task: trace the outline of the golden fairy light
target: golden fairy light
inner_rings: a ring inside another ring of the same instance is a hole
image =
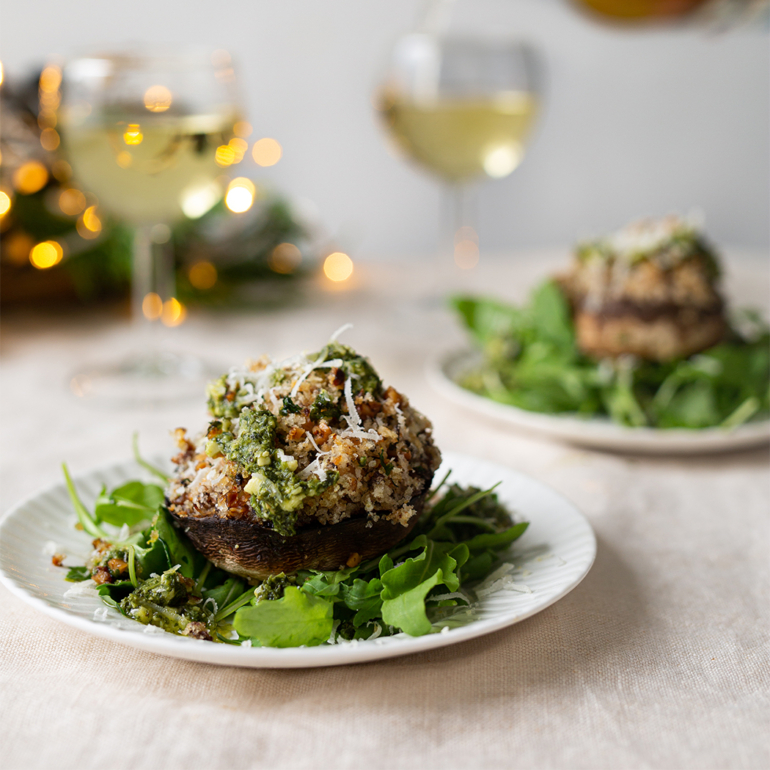
[[[123,138],[126,145],[139,145],[143,140],[143,135],[141,132],[139,124],[129,124],[123,135]]]
[[[48,128],[54,128],[57,124],[58,119],[56,113],[50,112],[40,113],[38,117],[38,125],[41,130]]]
[[[4,190],[0,190],[0,216],[4,216],[10,210],[12,202],[11,196]]]
[[[63,257],[63,250],[61,245],[56,241],[51,240],[39,243],[32,248],[29,254],[29,259],[32,265],[38,269],[47,269],[52,267],[59,263]]]
[[[60,194],[58,200],[59,207],[63,213],[69,216],[76,216],[86,209],[87,203],[85,195],[79,190],[75,188],[66,188]]]
[[[37,161],[28,161],[15,170],[13,177],[13,184],[16,190],[23,194],[32,194],[43,188],[48,183],[48,172],[45,166],[41,163]]]
[[[0,60],[0,87],[4,82],[4,67],[2,62]]]
[[[346,254],[342,252],[335,252],[327,256],[323,264],[323,269],[324,273],[328,279],[334,282],[342,282],[350,278],[353,272],[353,263],[350,257]]]
[[[60,146],[60,137],[58,133],[54,128],[49,127],[42,130],[40,137],[41,146],[48,151],[54,151]]]
[[[220,145],[215,152],[215,160],[218,165],[222,167],[226,167],[233,164],[236,156],[235,150],[230,145]]]
[[[154,85],[147,89],[144,95],[144,105],[147,110],[154,113],[158,113],[163,112],[169,109],[173,101],[173,97],[171,91],[163,85]]]
[[[253,204],[256,194],[256,188],[252,181],[244,177],[238,177],[230,182],[225,197],[225,203],[228,209],[235,213],[242,213],[250,209]]]
[[[188,275],[188,279],[193,287],[200,290],[207,290],[213,287],[216,283],[218,276],[216,268],[210,261],[201,261],[194,264],[189,268]]]
[[[281,274],[290,274],[295,271],[301,262],[302,256],[298,247],[294,243],[285,242],[279,244],[273,249],[268,258],[268,266],[275,272]]]
[[[227,144],[235,151],[234,163],[240,163],[248,149],[248,142],[241,138],[236,137],[231,139]]]
[[[251,124],[245,121],[237,121],[233,127],[233,133],[237,136],[235,137],[245,138],[249,137],[253,131],[253,128]]]
[[[255,162],[260,166],[267,167],[275,165],[282,158],[282,147],[275,139],[269,138],[263,138],[254,143],[252,150],[252,156]]]
[[[43,69],[40,76],[39,83],[40,90],[45,93],[54,93],[58,90],[62,80],[62,74],[60,68],[53,65],[49,65]]]
[[[148,320],[153,321],[159,319],[163,311],[163,300],[157,293],[151,292],[144,296],[142,303],[142,313]]]
[[[163,304],[161,318],[162,323],[169,327],[174,327],[179,325],[184,322],[187,312],[185,306],[176,299],[172,297]]]
[[[115,160],[118,166],[124,169],[129,168],[133,162],[133,158],[129,151],[121,151],[115,156]]]
[[[26,233],[17,231],[9,235],[3,245],[3,258],[19,266],[27,264],[31,250],[35,244],[34,240]]]
[[[88,240],[98,237],[102,229],[102,223],[97,212],[96,206],[89,206],[78,219],[76,225],[76,230],[81,237]]]

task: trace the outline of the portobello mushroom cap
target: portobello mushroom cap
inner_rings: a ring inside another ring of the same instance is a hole
[[[282,572],[290,574],[303,569],[322,570],[337,570],[382,555],[408,536],[420,518],[433,477],[426,482],[425,492],[409,501],[416,512],[405,525],[380,518],[375,522],[365,513],[328,525],[317,523],[298,528],[296,535],[285,538],[256,519],[224,518],[214,515],[199,517],[183,516],[170,512],[175,522],[185,533],[199,551],[217,567],[246,578],[263,579]]]

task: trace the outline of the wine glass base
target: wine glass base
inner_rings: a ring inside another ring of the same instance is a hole
[[[88,366],[74,374],[70,380],[70,390],[79,399],[112,407],[164,404],[203,398],[206,381],[217,375],[218,371],[195,356],[164,351],[148,351],[134,354],[120,360]]]

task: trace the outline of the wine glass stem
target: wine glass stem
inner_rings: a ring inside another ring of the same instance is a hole
[[[134,232],[132,292],[132,321],[142,337],[142,348],[150,355],[158,350],[159,329],[161,322],[161,303],[174,296],[175,290],[173,255],[170,244],[159,246],[153,243],[150,225],[139,225]]]
[[[465,267],[462,257],[468,250],[463,242],[470,241],[478,245],[477,222],[478,207],[477,202],[477,187],[473,184],[461,182],[448,182],[443,185],[443,206],[442,241],[441,245],[442,263],[449,266],[454,265],[461,268]]]

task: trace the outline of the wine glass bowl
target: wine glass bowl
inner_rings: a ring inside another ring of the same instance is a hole
[[[414,33],[401,38],[394,49],[390,71],[379,95],[378,108],[385,125],[402,151],[421,166],[447,182],[464,182],[479,177],[501,178],[510,174],[521,162],[538,106],[534,57],[531,47],[524,43],[465,38],[439,37],[422,33]]]

